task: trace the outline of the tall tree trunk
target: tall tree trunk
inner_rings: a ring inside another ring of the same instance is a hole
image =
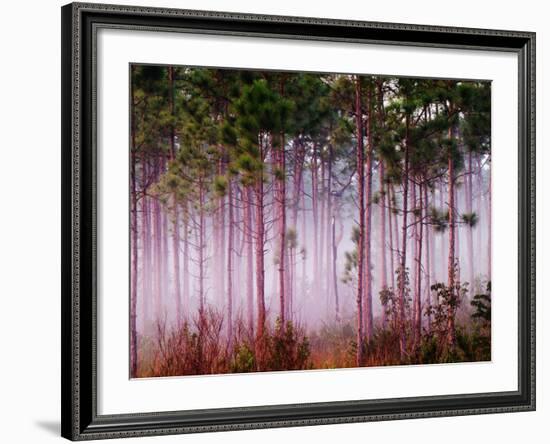
[[[169,65],[168,69],[169,93],[168,95],[170,115],[174,120],[175,116],[175,88],[174,67]],[[175,158],[175,125],[172,121],[170,124],[170,157],[173,161]]]
[[[221,213],[222,209],[220,196],[215,198],[216,202],[212,218],[212,225],[213,247],[215,254],[213,254],[212,261],[212,272],[214,276],[220,276],[221,267],[221,259],[224,255],[217,253],[225,251],[221,243]],[[215,279],[213,283],[213,289],[216,299],[223,290],[224,281],[220,281],[219,279]],[[220,170],[219,161],[218,166],[218,175]]]
[[[306,257],[310,254],[307,250],[307,239],[306,235],[307,219],[307,212],[305,206],[305,188],[304,183],[302,177],[301,188],[301,193],[300,191],[302,206],[302,213],[301,222],[302,228],[301,230],[303,241],[302,240],[304,252],[302,256],[301,283],[301,297],[306,298],[307,292],[307,266]]]
[[[491,175],[489,170],[488,173],[488,188],[486,192],[483,177],[483,172],[481,160],[478,156],[477,163],[479,172],[478,177],[478,213],[482,213],[483,203],[485,208],[485,213],[488,220],[487,231],[487,248],[486,246],[488,258],[486,266],[487,277],[490,281],[491,277],[491,269],[492,259],[491,254],[492,250],[491,241],[491,229],[492,225],[491,216],[491,202],[492,198],[491,193]],[[478,244],[481,245],[482,236],[481,227],[478,230]],[[481,271],[484,268],[480,267]]]
[[[467,231],[467,238],[468,270],[469,290],[470,298],[472,298],[474,294],[474,264],[473,241],[473,227],[468,224]],[[466,199],[466,211],[471,215],[473,212],[473,182],[472,177],[473,173],[472,166],[472,151],[470,150],[468,154],[468,173],[466,177],[467,188],[466,189],[467,194]]]
[[[231,178],[229,178],[228,185],[228,235],[227,258],[227,317],[228,339],[228,348],[231,349],[233,337],[233,268],[234,232],[234,217],[233,213],[234,209],[233,194],[233,184]]]
[[[380,211],[381,239],[380,259],[381,267],[381,281],[380,290],[386,289],[388,285],[387,276],[387,253],[386,255],[387,246],[386,242],[387,238],[386,229],[386,217],[387,209],[389,206],[389,195],[386,194],[385,179],[385,168],[384,159],[380,155],[379,168],[379,190],[380,194],[379,207]],[[379,80],[376,82],[377,88],[377,118],[380,131],[384,128],[384,122],[385,118],[384,113],[384,101],[383,80]],[[386,317],[386,312],[383,308],[382,313],[382,326],[385,328],[387,320]],[[380,142],[381,136],[378,136],[377,141]],[[391,225],[390,227],[390,238],[391,236]],[[391,250],[389,254],[393,254]]]
[[[358,250],[358,280],[356,301],[357,317],[357,336],[356,341],[357,345],[356,358],[356,365],[360,367],[363,363],[364,340],[363,329],[363,302],[364,266],[363,262],[364,258],[365,211],[365,198],[364,193],[365,189],[364,185],[365,181],[364,166],[363,127],[362,107],[361,100],[362,95],[361,88],[360,77],[356,75],[355,84],[355,110],[357,145],[357,166],[359,205],[359,236],[357,248]]]
[[[154,251],[153,255],[154,263],[154,295],[153,299],[155,323],[161,321],[163,297],[162,296],[162,259],[161,240],[161,212],[159,200],[156,196],[153,200],[153,220],[154,236],[153,241]],[[155,172],[154,170],[155,181],[158,181],[160,174],[160,155],[157,155],[155,165]]]
[[[132,266],[131,281],[130,314],[130,377],[137,377],[137,325],[136,321],[137,317],[137,287],[138,281],[137,277],[138,269],[138,232],[137,209],[136,165],[137,160],[136,151],[136,139],[135,118],[132,118],[131,137],[132,137],[131,158],[131,171],[130,175],[131,185],[131,249],[132,253],[131,268]],[[131,96],[134,108],[134,92],[132,86]],[[135,68],[132,65],[132,72]]]
[[[172,240],[173,263],[174,285],[174,295],[176,310],[176,325],[181,326],[183,318],[182,308],[181,293],[180,270],[180,237],[179,214],[179,204],[174,193],[173,197],[174,205],[173,213],[174,211],[173,231],[174,229]]]
[[[264,260],[264,243],[265,239],[264,224],[264,197],[263,176],[256,180],[255,188],[256,210],[256,278],[257,306],[258,313],[256,333],[260,341],[264,335],[265,324],[266,320],[264,288],[265,277]],[[263,140],[260,134],[259,141],[260,159],[264,158]],[[259,351],[261,355],[262,350]],[[257,341],[260,346],[259,341]]]
[[[373,148],[373,134],[372,129],[373,105],[372,86],[368,87],[368,107],[367,136],[368,140],[366,164],[366,194],[365,198],[366,202],[365,227],[365,296],[364,301],[365,333],[367,341],[371,341],[373,334],[373,312],[372,289],[373,285],[372,272],[372,205],[372,192],[373,160],[374,151]]]
[[[390,207],[389,211],[390,223],[390,235],[394,235],[390,237],[391,261],[391,284],[394,291],[398,289],[394,282],[396,278],[395,274],[399,267],[399,227],[398,229],[399,222],[397,218],[397,202],[395,199],[395,192],[393,184],[392,185],[388,184],[388,196],[390,199]]]
[[[183,286],[183,308],[182,310],[185,320],[187,317],[186,309],[189,313],[190,305],[190,272],[189,265],[190,261],[189,252],[189,209],[187,200],[185,199],[182,206],[183,218],[183,274],[182,278]]]
[[[379,187],[380,197],[379,201],[380,219],[380,226],[381,230],[380,235],[381,239],[380,246],[380,271],[381,279],[380,290],[387,288],[387,268],[386,245],[386,203],[387,197],[385,191],[385,177],[384,164],[383,160],[380,160],[379,167]],[[382,310],[382,325],[386,326],[386,314],[385,310]]]
[[[393,220],[394,218],[393,208],[391,188],[389,188],[394,186],[388,183],[387,186],[388,219],[389,240],[390,258],[390,278],[389,282],[391,287],[395,290],[395,259],[396,255],[395,251],[394,242],[393,228],[394,224]],[[395,221],[395,226],[397,226],[397,221]],[[396,239],[396,246],[398,242]]]
[[[326,248],[327,252],[326,257],[326,268],[325,272],[326,278],[326,299],[327,297],[326,309],[327,317],[330,316],[329,308],[330,304],[333,299],[333,287],[332,282],[333,274],[331,269],[332,265],[332,257],[334,250],[334,246],[331,241],[332,237],[332,219],[333,215],[332,204],[332,173],[333,151],[332,144],[329,143],[328,148],[327,176],[326,199],[326,208],[327,206],[326,216],[327,220],[326,225]]]
[[[242,294],[240,290],[244,288],[242,278],[242,260],[244,248],[244,240],[242,227],[244,218],[241,214],[242,203],[244,202],[244,191],[242,190],[238,181],[233,181],[233,222],[234,220],[233,235],[234,238],[233,243],[233,263],[232,267],[233,271],[233,301],[232,314],[238,313],[244,306],[244,302],[242,299]],[[236,295],[235,293],[235,289],[237,289]]]
[[[317,301],[319,290],[318,279],[319,281],[319,255],[318,240],[319,236],[318,221],[318,176],[317,153],[317,145],[315,144],[313,148],[312,169],[312,207],[313,229],[313,271],[312,288],[313,298]]]
[[[448,148],[448,174],[449,178],[448,187],[448,199],[449,217],[448,221],[449,227],[448,250],[448,285],[449,289],[452,293],[452,298],[456,300],[455,288],[455,263],[456,259],[455,254],[455,178],[452,148]],[[449,347],[453,348],[456,340],[455,333],[455,309],[450,307],[447,323],[447,342]],[[453,125],[449,129],[449,139],[452,141],[454,137]]]
[[[174,295],[176,311],[176,325],[180,327],[182,320],[181,293],[180,270],[179,252],[180,244],[179,209],[176,193],[172,193],[173,215],[172,253],[173,270],[174,280]],[[175,119],[175,85],[174,66],[168,66],[169,90],[169,106],[172,119]],[[170,160],[175,162],[176,154],[176,134],[175,123],[170,123]]]
[[[425,253],[426,261],[426,268],[425,295],[425,302],[427,306],[432,305],[431,295],[432,295],[431,285],[434,280],[434,267],[433,262],[435,261],[434,254],[433,230],[431,225],[429,222],[429,209],[428,190],[428,186],[424,185],[424,215],[426,222],[426,249]],[[427,312],[427,321],[428,331],[431,331],[431,315],[429,309]]]
[[[286,266],[285,271],[285,319],[292,321],[293,291],[293,278],[292,274],[293,266],[293,256],[294,248],[287,246],[285,254],[285,262]]]
[[[199,252],[199,312],[202,317],[204,313],[205,303],[205,291],[204,286],[205,274],[204,270],[205,260],[204,254],[205,246],[205,207],[204,209],[205,201],[203,180],[201,177],[199,180],[199,240],[198,244]]]
[[[421,183],[419,186],[419,207],[416,218],[416,253],[415,286],[415,311],[414,325],[415,323],[414,338],[415,344],[419,343],[421,336],[422,317],[421,308],[422,282],[422,261],[423,227],[422,215],[423,203],[423,188]]]
[[[416,300],[418,295],[416,291],[417,283],[416,265],[417,255],[418,218],[416,212],[417,202],[415,178],[410,179],[410,212],[412,212],[412,234],[409,248],[411,248],[410,262],[409,266],[412,283],[411,287],[413,296],[413,303],[411,307],[411,321],[415,327],[416,311]],[[414,328],[413,328],[412,335],[414,340]]]
[[[218,196],[218,214],[219,218],[218,223],[220,249],[218,250],[220,253],[226,250],[225,215],[226,210],[225,205],[225,195]],[[223,306],[225,302],[223,296],[224,293],[223,288],[223,284],[226,280],[225,271],[226,271],[225,264],[225,256],[222,254],[218,254],[219,266],[219,278],[218,291],[215,296],[215,300],[219,301],[221,306]],[[225,174],[225,171],[223,147],[219,147],[222,152],[218,165],[218,173],[220,176]]]
[[[458,190],[455,185],[455,197],[454,201],[455,207],[455,249],[456,267],[455,282],[460,283],[462,278],[461,275],[461,268],[462,260],[461,262],[460,242],[461,234],[460,225],[456,224],[457,215],[460,215],[460,207]]]
[[[304,238],[304,247],[305,245],[305,231],[299,232],[297,227],[298,221],[298,211],[303,198],[303,167],[305,152],[301,138],[294,140],[293,144],[294,160],[293,189],[294,196],[293,201],[291,218],[291,223],[296,235],[296,248],[299,244],[298,240]],[[292,298],[297,294],[297,265],[296,250],[295,248],[293,261],[291,266],[292,280]],[[302,276],[302,293],[301,297],[305,297],[305,276]],[[301,210],[306,214],[305,213],[305,209]]]
[[[245,226],[246,260],[246,287],[247,311],[248,327],[251,333],[254,331],[254,311],[253,290],[254,292],[253,283],[253,240],[252,217],[252,206],[253,204],[252,187],[248,186],[245,189],[244,216]]]
[[[326,206],[325,193],[325,162],[322,151],[322,147],[321,146],[319,155],[321,175],[320,184],[320,212],[319,219],[320,223],[319,230],[319,249],[318,253],[319,259],[319,274],[317,275],[319,296],[318,302],[320,305],[323,303],[327,304],[327,289],[323,287],[324,281],[323,276],[326,271],[324,266],[325,252],[325,238],[326,234],[325,223],[325,210]],[[322,302],[321,295],[325,295],[325,300]]]
[[[337,268],[337,262],[338,244],[336,238],[336,217],[333,213],[331,220],[331,233],[332,255],[332,280],[334,296],[335,306],[335,318],[336,322],[340,322],[340,305],[338,289]]]
[[[285,282],[286,278],[285,273],[286,243],[286,175],[285,140],[284,133],[280,132],[280,139],[279,166],[281,177],[278,181],[279,194],[278,198],[279,212],[279,267],[278,271],[279,275],[279,289],[280,293],[279,297],[280,307],[280,318],[281,324],[284,329],[285,319]]]
[[[405,326],[405,278],[407,259],[407,218],[408,214],[409,174],[409,114],[406,117],[405,155],[404,164],[403,195],[402,235],[401,238],[402,245],[400,253],[400,261],[398,285],[399,287],[399,297],[398,301],[399,311],[399,320],[400,356],[402,360],[406,353]]]
[[[161,269],[161,292],[163,300],[163,304],[168,305],[167,296],[169,293],[169,284],[170,284],[168,263],[169,257],[169,252],[168,241],[169,235],[167,211],[167,204],[161,202],[160,208],[161,226],[160,233],[161,231],[161,255],[160,259]],[[167,158],[166,154],[161,154],[161,168],[159,174],[159,179],[163,176],[166,170]],[[167,307],[163,307],[165,313]]]
[[[142,256],[142,293],[141,298],[143,315],[142,322],[144,333],[150,321],[151,303],[151,271],[151,233],[150,210],[149,198],[145,194],[149,174],[148,163],[144,159],[142,162],[142,169],[143,195],[141,201],[141,219],[142,223],[141,230]]]

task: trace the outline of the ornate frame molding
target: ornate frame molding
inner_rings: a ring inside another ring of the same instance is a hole
[[[62,417],[62,436],[72,440],[98,439],[245,429],[311,425],[524,411],[535,410],[535,33],[525,32],[294,17],[78,3],[62,7]],[[516,52],[519,63],[519,262],[519,391],[511,392],[364,401],[352,401],[139,414],[97,415],[96,366],[96,275],[95,52],[95,35],[98,27],[226,34],[236,35],[419,46]]]

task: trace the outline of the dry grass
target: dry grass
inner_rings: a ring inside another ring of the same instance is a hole
[[[209,306],[190,320],[183,321],[176,327],[169,328],[165,323],[157,323],[153,333],[139,338],[138,368],[137,377],[173,376],[340,368],[356,367],[357,344],[353,319],[345,319],[308,332],[300,325],[287,322],[283,325],[276,319],[274,327],[267,324],[262,334],[252,331],[240,317],[232,323],[231,338],[222,314]],[[486,293],[475,296],[468,307],[460,307],[460,301],[456,302],[448,288],[441,284],[431,287],[438,292],[438,305],[426,307],[431,317],[430,328],[422,328],[421,338],[414,338],[410,316],[405,320],[404,329],[406,352],[401,356],[395,310],[387,310],[388,321],[385,327],[376,319],[374,334],[370,341],[365,340],[362,366],[384,366],[389,365],[484,361],[491,359],[490,314],[490,283],[488,283]],[[456,316],[456,344],[451,349],[447,342],[449,309],[460,308]],[[388,301],[395,299],[388,290]]]

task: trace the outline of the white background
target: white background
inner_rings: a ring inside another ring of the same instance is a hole
[[[0,377],[1,435],[4,442],[46,443],[59,440],[60,300],[60,227],[59,73],[60,1],[10,2],[2,9],[3,25],[1,29],[0,110],[2,160],[0,164],[0,256],[1,260],[0,287]],[[537,68],[538,84],[538,233],[538,412],[530,413],[466,417],[239,432],[142,439],[140,441],[225,443],[336,441],[385,442],[462,443],[467,440],[475,442],[542,442],[550,417],[550,393],[544,380],[546,356],[542,352],[542,344],[549,340],[549,331],[541,320],[549,315],[543,296],[546,287],[543,257],[550,247],[543,233],[543,225],[550,215],[542,198],[550,193],[548,180],[541,175],[545,164],[542,135],[545,109],[550,103],[550,98],[543,82],[543,53],[549,45],[544,29],[550,17],[536,1],[486,3],[464,0],[448,8],[438,1],[357,2],[341,0],[322,3],[279,0],[272,2],[202,0],[147,2],[117,0],[122,3],[277,14],[308,15],[369,20],[526,30],[538,32]]]

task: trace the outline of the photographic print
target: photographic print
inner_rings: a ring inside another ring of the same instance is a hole
[[[130,94],[130,376],[134,378],[487,361],[491,361],[491,85],[490,81],[303,72],[293,72],[130,64]]]
[[[61,35],[61,206],[62,210],[61,317],[61,435],[71,440],[83,440],[531,411],[536,408],[536,190],[536,87],[535,32],[347,20],[79,3],[62,6]],[[499,295],[496,307],[492,302],[492,287]]]

